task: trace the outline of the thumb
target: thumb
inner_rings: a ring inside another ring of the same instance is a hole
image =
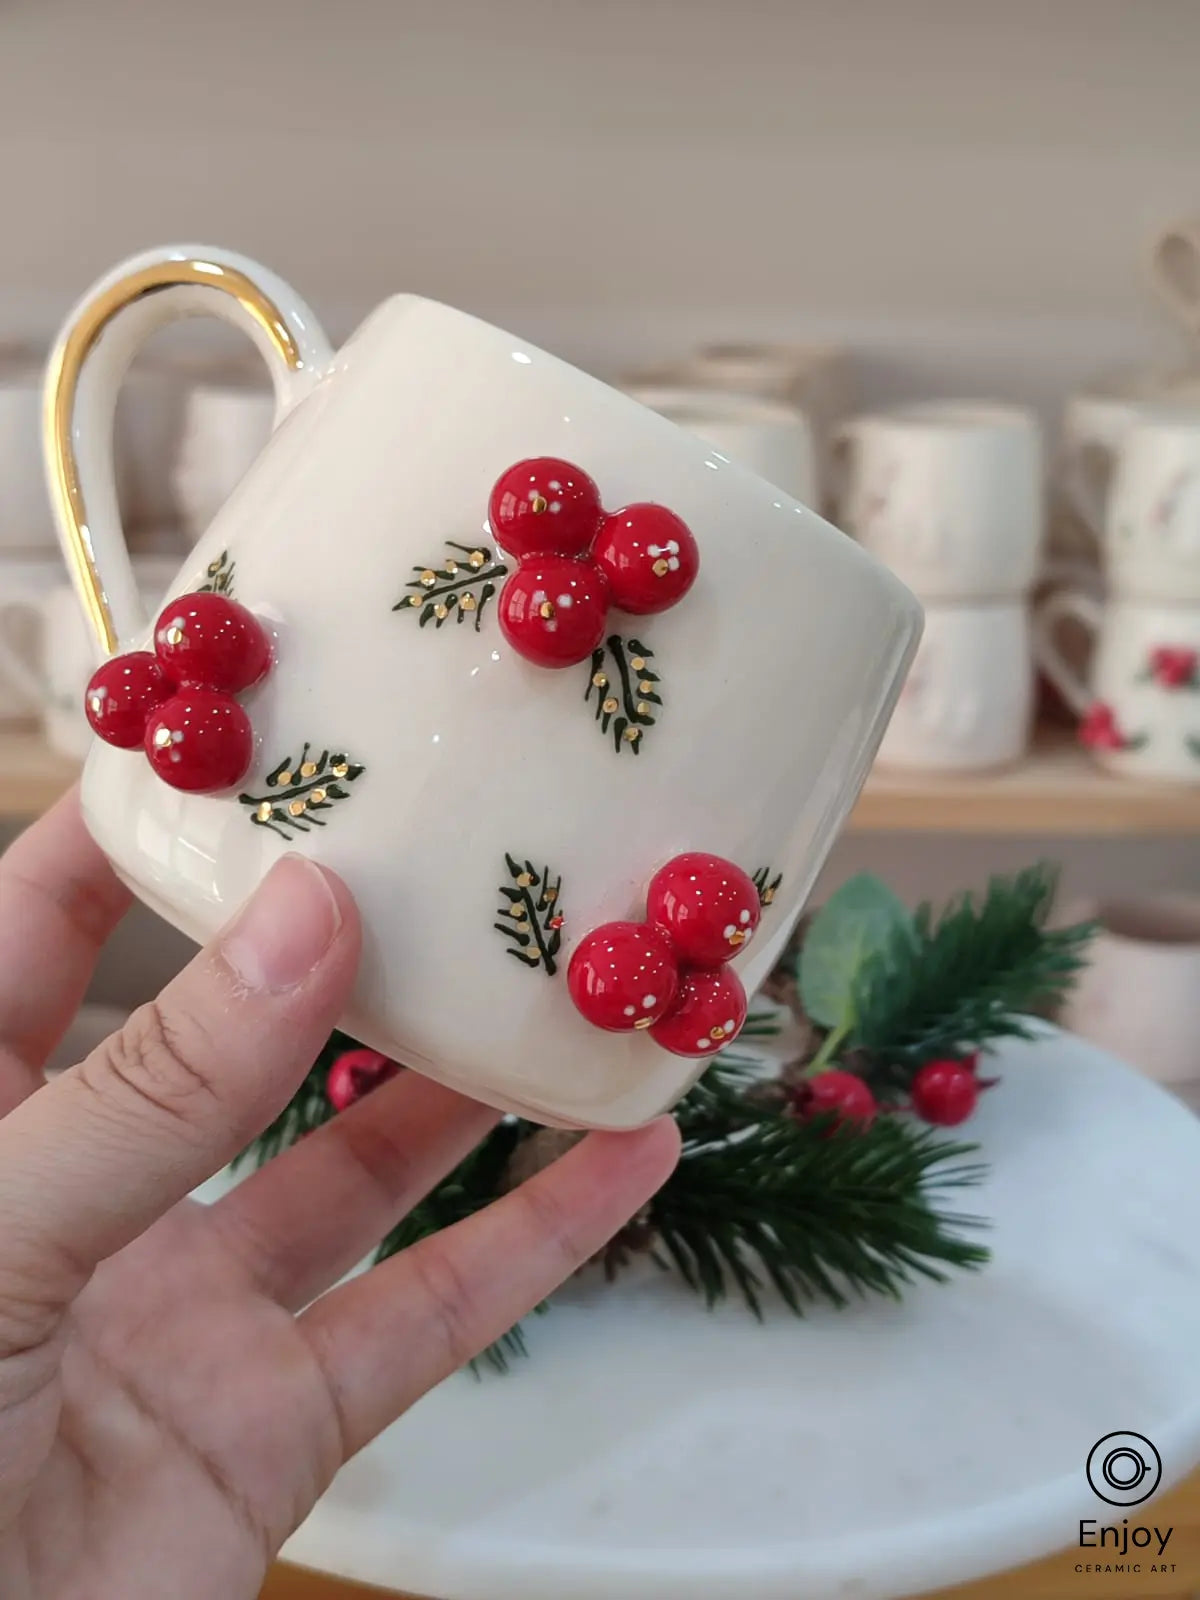
[[[281,858],[232,923],[182,973],[80,1064],[22,1102],[0,1126],[0,1351],[43,1337],[98,1263],[125,1246],[196,1186],[222,1167],[286,1105],[331,1031],[348,998],[361,948],[357,912],[343,883],[300,855]],[[28,1324],[34,1307],[47,1323],[40,1333]]]

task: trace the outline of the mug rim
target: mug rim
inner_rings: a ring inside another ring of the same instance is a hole
[[[770,425],[803,431],[808,425],[804,412],[784,401],[729,391],[696,387],[685,384],[666,385],[636,385],[625,388],[624,392],[632,399],[683,427],[700,426],[704,423]]]
[[[909,401],[859,414],[850,420],[850,428],[864,424],[887,427],[896,426],[948,434],[957,433],[993,434],[1038,432],[1037,418],[1030,408],[984,399],[948,397]]]

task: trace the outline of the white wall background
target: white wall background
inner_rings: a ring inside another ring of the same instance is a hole
[[[601,371],[675,352],[699,337],[840,335],[855,346],[865,399],[959,390],[1036,401],[1049,418],[1069,386],[1114,363],[1187,359],[1189,348],[1147,291],[1143,257],[1155,228],[1200,206],[1200,5],[1182,0],[520,0],[0,0],[0,332],[47,336],[73,296],[120,255],[167,238],[198,238],[257,254],[287,274],[339,333],[388,291],[405,288],[452,300]],[[1187,843],[851,839],[837,849],[831,876],[869,864],[910,894],[940,894],[1042,852],[1066,856],[1070,893],[1200,885],[1200,851]]]

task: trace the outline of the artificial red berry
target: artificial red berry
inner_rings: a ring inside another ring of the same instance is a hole
[[[500,625],[507,640],[517,652],[536,665],[551,668],[567,668],[588,658],[604,635],[608,598],[606,582],[593,564],[556,555],[533,556],[506,580],[499,602]]]
[[[160,663],[174,682],[235,694],[247,689],[264,677],[271,663],[270,642],[265,629],[252,612],[229,596],[213,592],[185,594],[164,607],[154,628],[154,648]]]
[[[1124,750],[1126,741],[1117,723],[1114,708],[1098,700],[1090,706],[1079,727],[1079,740],[1089,748],[1116,751]]]
[[[717,856],[701,852],[687,852],[668,861],[652,878],[647,893],[647,919],[667,931],[684,962],[710,968],[731,960],[750,941],[760,922],[761,906],[756,885],[740,867]]]
[[[581,557],[589,551],[603,516],[599,490],[589,475],[568,461],[552,457],[528,458],[509,468],[496,482],[489,501],[489,522],[495,540],[512,556],[519,558],[542,552]]]
[[[210,793],[228,789],[242,780],[249,769],[253,754],[253,736],[250,721],[243,707],[227,694],[201,687],[183,687],[152,713],[145,726],[144,747],[153,769],[160,778],[174,788],[195,793]]]
[[[174,685],[166,676],[154,655],[146,651],[136,651],[113,657],[102,664],[91,676],[85,696],[86,717],[94,732],[102,739],[118,748],[133,749],[142,745],[148,718],[154,709],[175,692]]]
[[[808,1121],[820,1117],[831,1117],[831,1129],[851,1125],[863,1128],[869,1126],[877,1114],[878,1106],[873,1093],[861,1077],[846,1070],[830,1069],[802,1082],[793,1093],[792,1112],[799,1120]]]
[[[571,956],[567,976],[569,992],[577,1008],[591,1024],[610,1031],[644,1030],[662,1017],[675,1001],[680,979],[677,961],[669,938],[662,930],[648,924],[625,921],[605,924],[587,934]]]
[[[663,505],[639,502],[605,517],[596,540],[592,557],[610,582],[613,604],[627,612],[638,615],[662,612],[677,603],[693,584],[699,569],[699,554],[695,539],[685,523]]]
[[[692,970],[683,972],[675,1005],[664,1018],[651,1028],[651,1037],[663,1048],[675,1054],[691,1057],[711,1056],[735,1039],[745,1020],[747,1009],[746,993],[736,974],[726,967],[710,970]]]
[[[979,1092],[979,1085],[971,1065],[961,1059],[933,1060],[920,1068],[913,1078],[910,1090],[913,1108],[924,1121],[941,1126],[955,1126],[966,1120],[976,1108]]]
[[[1200,655],[1196,650],[1182,647],[1163,646],[1154,648],[1150,654],[1150,672],[1160,686],[1170,689],[1190,686],[1195,678]]]
[[[328,1072],[326,1083],[327,1098],[336,1111],[342,1111],[388,1080],[396,1076],[399,1071],[398,1064],[380,1053],[364,1048],[345,1051],[335,1059]]]

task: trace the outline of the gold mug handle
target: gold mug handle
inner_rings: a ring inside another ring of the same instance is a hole
[[[43,395],[43,446],[50,499],[69,572],[102,655],[109,656],[147,624],[119,520],[112,459],[113,416],[119,387],[137,348],[158,326],[182,316],[213,314],[247,332],[266,359],[275,387],[275,426],[306,396],[332,365],[332,351],[311,310],[282,279],[256,263],[229,252],[198,246],[174,246],[151,251],[125,262],[94,285],[72,311],[58,337],[49,360]]]

